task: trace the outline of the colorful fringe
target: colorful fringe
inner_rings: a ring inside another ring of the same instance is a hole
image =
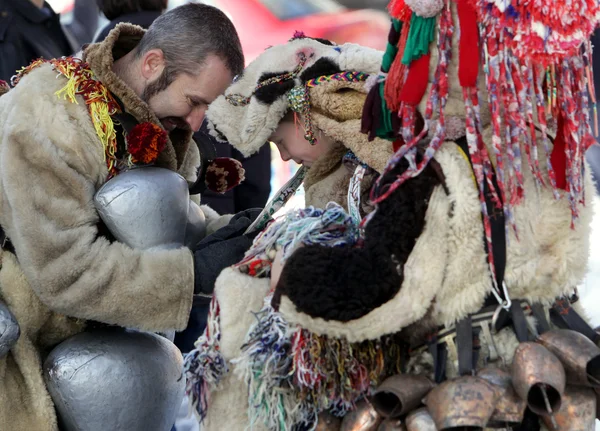
[[[186,392],[190,399],[191,405],[199,414],[201,422],[206,417],[210,392],[217,389],[222,378],[229,370],[225,359],[220,351],[221,330],[220,325],[220,310],[216,296],[212,297],[206,328],[203,334],[195,343],[195,349],[186,354],[184,360],[184,372],[186,376]]]
[[[58,59],[48,60],[39,59],[17,72],[11,81],[13,86],[17,85],[21,78],[32,70],[46,63],[50,64],[67,79],[67,84],[55,94],[59,97],[62,97],[77,105],[76,95],[80,95],[84,99],[91,117],[92,123],[104,149],[104,157],[109,173],[109,178],[118,173],[116,156],[117,146],[117,139],[112,116],[121,111],[120,107],[108,89],[99,81],[95,77],[88,64],[77,58],[71,57],[66,57]]]
[[[401,372],[401,346],[392,336],[381,340],[352,344],[340,339],[334,339],[313,334],[298,327],[290,327],[281,316],[270,306],[272,297],[268,295],[262,310],[257,314],[258,322],[250,331],[240,357],[232,361],[236,366],[235,372],[243,377],[249,386],[249,408],[250,426],[259,423],[271,430],[289,430],[300,424],[311,430],[316,424],[316,418],[319,413],[327,410],[338,416],[342,416],[353,409],[357,401],[370,394],[370,390],[387,376]]]

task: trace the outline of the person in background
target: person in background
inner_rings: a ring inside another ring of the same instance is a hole
[[[38,58],[51,59],[70,55],[78,49],[75,43],[67,37],[61,25],[59,15],[55,13],[49,4],[43,0],[0,0],[0,80],[9,81],[15,72]]]
[[[99,9],[110,22],[101,31],[96,37],[95,42],[102,41],[115,26],[122,22],[126,22],[140,26],[145,29],[149,27],[155,19],[159,17],[167,8],[168,0],[97,0]]]

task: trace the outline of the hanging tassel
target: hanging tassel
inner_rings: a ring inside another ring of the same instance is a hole
[[[429,79],[429,72],[430,54],[428,53],[411,62],[405,84],[403,86],[399,98],[402,103],[406,103],[410,105],[418,105],[422,99],[426,91]]]
[[[404,84],[406,77],[407,66],[402,63],[402,58],[410,29],[410,23],[407,22],[403,24],[398,45],[398,52],[389,70],[385,84],[385,88],[384,95],[387,105],[392,112],[399,112],[401,103],[399,96]]]
[[[563,190],[567,190],[566,170],[565,141],[565,133],[566,133],[563,116],[559,114],[557,121],[557,129],[556,136],[553,143],[553,147],[550,158],[553,167],[555,172],[555,181],[556,187]]]
[[[435,37],[436,17],[424,18],[413,13],[410,24],[410,29],[402,58],[402,63],[409,67],[412,61],[417,59],[429,52],[429,46]]]
[[[460,30],[458,75],[460,84],[462,88],[476,87],[479,68],[479,59],[480,55],[477,17],[475,9],[465,0],[459,0],[457,3],[457,8]]]
[[[405,22],[410,20],[411,12],[410,8],[406,5],[405,0],[391,0],[388,5],[387,9],[389,13],[392,17],[401,21],[405,21]]]

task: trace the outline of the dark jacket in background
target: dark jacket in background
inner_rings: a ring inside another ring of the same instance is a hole
[[[592,36],[591,40],[594,47],[592,55],[592,61],[594,77],[593,76],[596,96],[596,100],[598,103],[598,110],[600,114],[600,29],[597,29]],[[597,143],[590,147],[586,153],[586,158],[591,168],[591,172],[596,186],[596,191],[600,196],[600,145]],[[594,127],[594,113],[592,109],[591,115],[592,123],[592,130]],[[599,137],[595,137],[598,143]],[[598,120],[600,124],[600,118]]]
[[[103,41],[110,31],[115,28],[117,24],[125,22],[141,26],[142,28],[147,29],[151,25],[153,21],[161,15],[161,12],[157,11],[139,11],[133,13],[122,15],[116,18],[106,25],[98,35],[95,40],[95,42]]]
[[[48,3],[44,3],[44,9],[40,9],[28,0],[0,0],[0,80],[9,81],[16,71],[28,65],[33,61],[39,58],[49,59],[71,55],[78,48],[71,45],[61,26],[59,15],[54,12]]]

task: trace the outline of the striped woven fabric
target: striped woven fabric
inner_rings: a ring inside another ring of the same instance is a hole
[[[315,87],[320,84],[332,81],[339,81],[356,82],[365,81],[369,76],[369,74],[362,72],[342,72],[331,75],[326,75],[315,78],[310,80],[306,82],[306,87]]]

